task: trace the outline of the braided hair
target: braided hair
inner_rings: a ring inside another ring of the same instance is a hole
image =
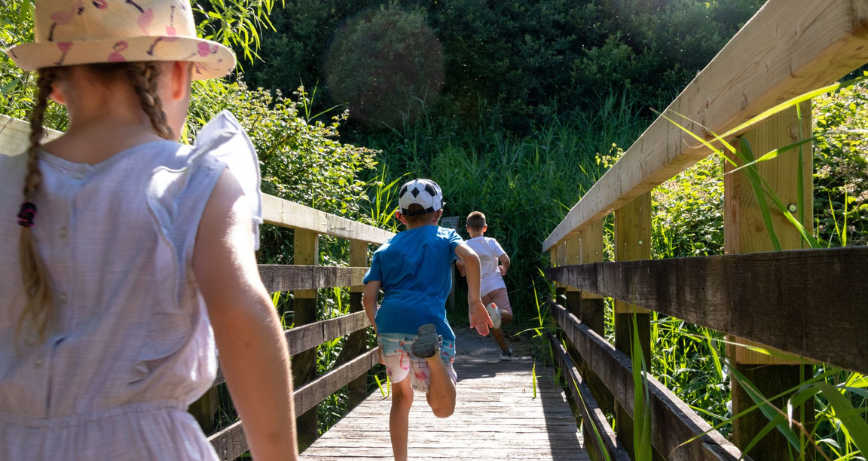
[[[15,332],[16,338],[20,338],[26,324],[30,324],[40,343],[44,342],[50,330],[54,328],[56,320],[56,309],[50,276],[37,248],[36,241],[32,228],[35,224],[38,194],[43,179],[39,166],[39,152],[42,138],[44,134],[43,123],[53,84],[65,75],[69,68],[45,68],[38,71],[36,104],[30,115],[31,131],[23,193],[23,201],[18,216],[20,227],[19,251],[23,290],[26,297],[25,306],[17,322]],[[164,139],[171,139],[172,135],[158,93],[158,81],[161,66],[154,62],[133,62],[127,63],[93,64],[83,66],[87,71],[106,76],[123,74],[130,80],[143,110],[148,116],[155,132]]]

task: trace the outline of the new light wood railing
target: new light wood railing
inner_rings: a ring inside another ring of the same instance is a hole
[[[745,173],[727,164],[725,182],[725,256],[651,260],[651,190],[713,152],[674,124],[659,117],[568,213],[543,244],[543,251],[550,252],[552,267],[546,275],[558,284],[559,297],[548,305],[561,331],[561,338],[551,337],[553,347],[585,421],[585,441],[593,458],[602,459],[602,451],[621,461],[632,456],[633,379],[630,344],[635,324],[646,361],[650,364],[650,309],[732,335],[732,342],[762,345],[797,357],[780,359],[782,354],[763,355],[738,346],[726,350],[732,367],[748,377],[768,397],[799,383],[799,357],[868,373],[868,248],[806,250],[797,231],[773,205],[771,223],[784,251],[774,253],[756,196]],[[684,126],[708,141],[779,104],[832,83],[868,62],[868,0],[770,0],[671,104],[664,114],[682,123],[682,116],[700,123],[684,122]],[[702,460],[734,460],[768,421],[758,410],[735,420],[731,444],[684,403],[652,377],[649,381],[652,448],[665,459]],[[799,187],[797,153],[756,165],[755,170],[795,216],[804,215],[803,226],[812,229],[811,144],[803,158],[804,183]],[[800,132],[811,133],[810,102],[801,105],[801,119],[793,108],[734,135],[748,138],[759,155],[797,140]],[[749,453],[763,461],[790,459],[786,439],[773,432]],[[613,212],[615,262],[603,262],[603,218]],[[615,346],[604,340],[604,296],[615,298]],[[739,384],[733,379],[733,415],[754,405]],[[605,410],[614,413],[618,430],[614,433],[605,419]],[[589,422],[598,428],[600,438],[590,429]],[[681,444],[710,430],[692,443]],[[795,204],[805,204],[802,214]]]

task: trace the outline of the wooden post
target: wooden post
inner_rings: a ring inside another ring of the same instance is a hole
[[[368,376],[364,375],[349,383],[349,406],[350,410],[354,408],[362,402],[367,396],[367,382]],[[366,242],[352,240],[350,243],[350,266],[355,267],[367,267],[368,263],[367,252],[368,246]],[[368,335],[367,328],[350,334],[344,347],[347,348],[352,348],[354,358],[367,350],[367,343]],[[362,296],[364,290],[363,286],[350,287],[350,312],[353,313],[363,311]]]
[[[215,430],[214,420],[214,416],[217,411],[218,391],[216,385],[207,391],[197,400],[188,407],[188,412],[192,414],[199,424],[205,434],[209,435]]]
[[[650,259],[651,221],[651,197],[649,192],[638,197],[615,212],[615,261],[625,261]],[[615,348],[632,358],[633,329],[636,328],[647,368],[650,372],[651,361],[650,352],[650,315],[649,310],[615,299]],[[615,404],[615,416],[617,423],[617,432],[631,458],[636,459],[633,443],[633,421],[620,405]]]
[[[603,222],[598,220],[580,232],[580,241],[581,247],[580,256],[580,264],[591,264],[603,261],[604,255]],[[584,291],[582,293],[582,310],[580,318],[582,322],[594,331],[601,336],[605,336],[605,301],[601,295]]]
[[[577,265],[581,263],[581,238],[580,234],[576,234],[569,237],[566,242],[565,261],[565,265]],[[581,318],[582,293],[579,289],[571,286],[566,286],[566,302],[565,306],[569,312]]]
[[[729,254],[774,251],[774,247],[761,212],[756,195],[745,169],[724,176],[725,194],[725,252]],[[802,167],[803,209],[799,210],[798,187],[799,151],[785,153],[771,161],[756,164],[756,170],[769,187],[810,232],[812,228],[813,194],[812,145],[807,143],[802,150]],[[755,352],[739,346],[727,346],[727,353],[737,370],[742,374],[768,398],[800,384],[802,372],[809,378],[813,373],[812,366],[794,365],[796,362]],[[752,145],[753,154],[757,158],[774,149],[812,136],[811,103],[807,101],[801,105],[801,126],[795,107],[773,117],[743,136]],[[775,429],[767,435],[747,454],[754,459],[774,461],[790,459],[790,447],[785,437]],[[771,215],[772,226],[782,250],[800,249],[806,246],[797,230],[770,200],[766,199]],[[733,443],[743,450],[769,421],[760,411],[754,411],[735,420],[733,424]],[[737,414],[755,404],[733,375],[732,390],[733,414]],[[804,405],[805,421],[800,418],[801,408],[794,409],[793,416],[812,430],[814,407],[812,400]],[[786,397],[771,401],[777,408],[785,409]],[[734,337],[728,337],[730,341],[740,344],[758,344]],[[725,172],[731,172],[735,167],[725,162]],[[807,453],[809,459],[813,458],[813,453]]]
[[[557,244],[556,251],[557,267],[560,267],[566,265],[567,255],[567,242],[565,241]],[[557,283],[556,294],[557,298],[557,302],[563,303],[566,295],[566,285],[561,283]]]
[[[590,264],[602,262],[604,258],[604,244],[603,221],[601,220],[590,225],[580,232],[580,264]],[[581,314],[577,316],[580,320],[600,336],[605,337],[605,316],[606,310],[605,301],[602,295],[585,291],[581,291]],[[605,412],[614,413],[614,396],[591,369],[583,363],[579,369],[598,405]],[[585,437],[596,437],[592,432],[586,432]],[[591,430],[587,426],[585,430]]]
[[[318,265],[318,234],[308,230],[294,229],[294,265]],[[317,358],[316,348],[299,353],[292,357],[292,363],[293,385],[296,390],[314,378],[316,374]],[[316,322],[316,290],[296,290],[294,294],[294,327]],[[303,450],[312,444],[318,436],[317,423],[317,407],[314,408],[298,416],[296,421],[299,450]]]

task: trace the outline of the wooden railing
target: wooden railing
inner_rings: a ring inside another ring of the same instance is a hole
[[[293,291],[294,327],[286,331],[294,381],[294,401],[300,447],[305,447],[317,438],[317,404],[348,385],[350,409],[360,403],[367,395],[367,373],[378,361],[376,349],[367,350],[367,327],[371,326],[362,306],[362,280],[367,270],[369,244],[378,245],[386,242],[393,233],[269,195],[263,195],[263,217],[264,223],[294,229],[294,265],[259,265],[259,271],[264,284],[270,293]],[[316,322],[316,289],[350,286],[350,314]],[[30,129],[27,122],[0,115],[0,155],[14,155],[27,151]],[[208,436],[221,459],[233,460],[248,451],[241,420]],[[332,267],[318,266],[318,238],[320,234],[350,240],[350,267]],[[321,376],[315,376],[317,364],[316,349],[318,345],[349,335],[332,370]],[[210,391],[191,407],[191,411],[206,429],[213,417],[216,401],[215,388],[225,382],[220,370]],[[46,129],[45,140],[54,139],[62,133]]]
[[[371,325],[363,309],[361,297],[362,280],[366,272],[368,244],[383,244],[394,234],[387,231],[265,194],[263,198],[263,218],[266,223],[294,229],[294,265],[259,265],[262,280],[270,293],[288,291],[294,291],[294,328],[286,331],[295,384],[294,397],[299,443],[303,448],[317,438],[317,404],[349,384],[350,408],[354,407],[367,396],[367,373],[377,362],[376,349],[367,350],[367,328]],[[315,304],[316,290],[331,287],[351,287],[349,315],[315,322],[316,308]],[[242,428],[244,422],[240,421],[209,436],[209,440],[222,460],[233,460],[248,450]],[[318,235],[326,235],[350,240],[350,267],[332,267],[318,266]],[[349,335],[332,370],[316,378],[316,347],[324,343]],[[214,386],[224,382],[219,373]]]
[[[814,360],[865,373],[868,367],[868,248],[809,250],[784,213],[771,206],[771,225],[783,251],[774,252],[756,194],[744,172],[726,164],[724,211],[725,255],[651,261],[651,190],[713,152],[681,129],[661,116],[645,132],[571,210],[542,245],[551,254],[552,267],[546,275],[557,283],[559,297],[548,305],[561,336],[550,336],[555,355],[585,422],[585,441],[592,458],[626,460],[633,456],[633,392],[631,340],[638,333],[646,363],[650,364],[650,309],[728,334],[732,343],[757,344],[773,353],[761,354],[744,347],[727,346],[731,367],[748,377],[766,397],[776,395],[800,383],[797,363]],[[707,141],[732,129],[776,105],[832,83],[868,62],[868,0],[770,0],[675,100],[664,113]],[[653,377],[648,378],[653,449],[664,459],[703,460],[734,460],[768,421],[758,410],[734,420],[732,442],[728,441]],[[786,155],[755,166],[754,171],[781,200],[810,232],[812,228],[812,167],[809,143],[801,167],[806,173],[798,185],[799,154]],[[799,132],[811,133],[810,101],[802,104],[800,118],[793,108],[733,135],[748,138],[759,155],[797,140]],[[749,452],[756,460],[789,460],[787,441],[774,431]],[[603,218],[614,212],[614,262],[603,262]],[[615,345],[604,340],[604,296],[614,298]],[[732,380],[733,414],[738,414],[754,405],[736,380]],[[605,420],[605,412],[615,414],[617,432]],[[795,204],[805,204],[801,214]]]

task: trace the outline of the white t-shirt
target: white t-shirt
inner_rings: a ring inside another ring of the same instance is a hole
[[[498,257],[506,253],[495,239],[479,236],[465,241],[465,243],[473,249],[479,257],[481,269],[480,296],[484,296],[494,290],[506,287],[498,268]]]

